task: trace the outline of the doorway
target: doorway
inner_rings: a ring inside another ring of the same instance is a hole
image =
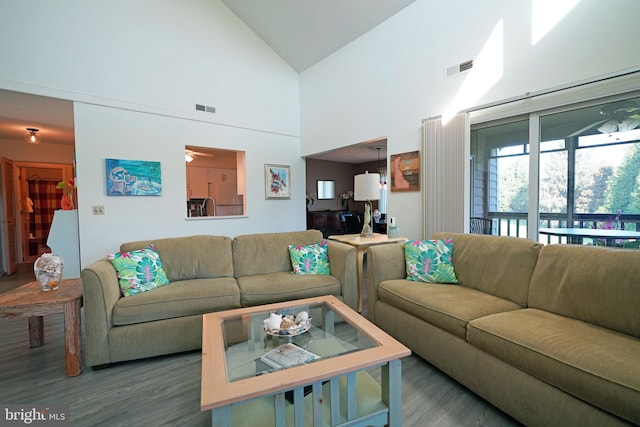
[[[47,239],[55,210],[60,209],[62,190],[56,188],[59,181],[70,179],[73,175],[73,169],[71,164],[55,164],[28,162],[14,162],[8,159],[3,159],[8,161],[3,172],[3,188],[13,190],[3,192],[3,204],[10,212],[14,212],[11,217],[16,219],[11,221],[16,226],[3,228],[2,239],[2,246],[7,249],[3,256],[3,263],[8,274],[15,272],[18,264],[34,262],[42,253],[51,251],[47,246]]]
[[[60,209],[60,202],[62,195],[62,189],[56,189],[58,182],[72,178],[72,165],[16,162],[18,172],[19,190],[20,220],[19,228],[21,232],[19,238],[21,248],[19,255],[21,262],[32,262],[43,253],[51,251],[47,245],[47,239],[55,210]]]

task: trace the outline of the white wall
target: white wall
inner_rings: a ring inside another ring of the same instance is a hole
[[[117,249],[121,242],[183,235],[206,234],[232,236],[256,232],[297,230],[306,228],[304,162],[300,157],[298,138],[210,124],[78,103],[75,105],[79,212],[81,253],[81,264],[85,265]],[[199,141],[199,146],[211,146],[246,151],[247,175],[247,218],[198,218],[186,219],[186,187],[184,153],[184,141]],[[105,158],[160,161],[162,177],[162,195],[157,197],[127,196],[106,196]],[[291,164],[293,194],[291,200],[265,200],[264,163]],[[105,216],[92,216],[92,205],[104,205]]]
[[[386,135],[389,155],[421,149],[423,119],[444,114],[470,74],[444,79],[445,68],[474,58],[476,74],[485,70],[492,77],[471,85],[473,89],[485,87],[482,95],[463,100],[458,107],[467,108],[637,67],[640,63],[640,50],[634,48],[640,4],[637,0],[614,0],[604,3],[598,0],[583,0],[538,43],[532,46],[532,4],[550,3],[557,6],[560,2],[493,0],[474,2],[463,0],[418,0],[392,18],[300,75],[302,154],[309,155]],[[422,192],[390,193],[388,215],[397,217],[402,235],[412,238],[422,237]],[[482,51],[488,40],[496,40],[498,56],[484,65]]]
[[[118,0],[103,2],[26,0],[18,2],[3,2],[0,9],[0,88],[74,100],[81,262],[81,267],[117,249],[120,243],[130,240],[205,233],[233,236],[246,233],[305,229],[305,197],[304,164],[300,157],[298,74],[290,67],[218,0]],[[247,153],[248,218],[216,220],[186,220],[186,189],[184,148],[186,144],[243,150]],[[161,161],[163,193],[161,197],[106,197],[104,158]],[[264,163],[291,164],[292,186],[291,200],[264,200]],[[216,115],[193,111],[196,103],[217,107]],[[105,216],[92,216],[92,205],[105,205]]]
[[[31,85],[37,91],[63,90],[75,100],[87,95],[103,98],[100,102],[121,101],[140,105],[144,108],[159,107],[181,112],[193,112],[196,103],[215,106],[218,110],[216,119],[263,126],[295,134],[299,132],[298,99],[298,75],[288,65],[218,0],[187,0],[178,2],[170,0],[117,0],[105,2],[26,0],[18,2],[4,2],[0,8],[0,49],[3,59],[0,66],[0,77],[5,85],[24,83]]]

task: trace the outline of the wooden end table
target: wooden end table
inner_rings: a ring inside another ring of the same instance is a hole
[[[329,239],[355,246],[357,253],[358,295],[358,310],[360,313],[363,309],[363,287],[364,265],[364,256],[368,248],[375,245],[394,243],[404,242],[408,240],[406,237],[390,238],[386,234],[373,233],[372,237],[361,237],[360,234],[333,235],[328,237]]]
[[[58,289],[49,291],[42,291],[40,285],[37,281],[33,281],[0,295],[0,318],[28,317],[29,327],[29,339],[30,347],[36,347],[44,344],[44,316],[49,314],[64,313],[64,329],[66,372],[67,376],[78,376],[82,371],[81,310],[83,299],[83,285],[80,278],[65,279],[60,282]]]

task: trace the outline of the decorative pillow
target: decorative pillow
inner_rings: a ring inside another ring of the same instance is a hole
[[[129,296],[151,290],[170,283],[164,271],[158,252],[153,244],[140,250],[110,254],[107,256],[116,270],[120,288],[124,297]]]
[[[405,242],[405,255],[407,279],[413,281],[417,281],[437,283],[458,283],[452,262],[451,254],[453,249],[453,239],[446,239],[444,240],[416,240]]]
[[[330,269],[328,255],[328,241],[322,241],[321,243],[305,246],[288,245],[294,275],[295,274],[305,274],[330,275]]]

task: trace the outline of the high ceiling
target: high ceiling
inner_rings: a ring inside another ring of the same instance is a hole
[[[277,53],[298,72],[303,71],[351,42],[383,22],[416,0],[240,0],[221,0],[226,5]]]
[[[299,72],[315,64],[372,29],[416,0],[220,0],[226,5],[293,68]],[[0,140],[21,140],[26,128],[33,127],[40,129],[44,143],[74,144],[72,103],[56,99],[0,90]],[[318,155],[313,158],[351,163],[362,163],[376,160],[378,153],[369,142]],[[374,143],[382,147],[380,154],[381,158],[386,158],[386,140],[380,140]]]

